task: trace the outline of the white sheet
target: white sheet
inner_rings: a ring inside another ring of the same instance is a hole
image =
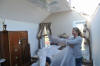
[[[46,56],[50,57],[51,59],[52,57],[52,56],[60,52],[60,50],[58,50],[59,46],[51,46],[47,48],[44,48],[40,49],[38,53],[39,59],[40,61],[39,62],[40,66],[45,66]]]
[[[55,45],[48,47],[49,48],[44,48],[39,50],[38,55],[40,59],[39,64],[41,66],[45,66],[46,61],[45,63],[46,60],[46,56],[50,57],[52,62],[51,65],[52,66],[75,66],[75,62],[72,50],[68,45],[65,49],[61,50],[58,50],[59,46],[53,46]]]
[[[64,56],[60,65],[61,66],[75,66],[75,59],[73,55],[73,52],[71,47],[67,46],[64,50]]]

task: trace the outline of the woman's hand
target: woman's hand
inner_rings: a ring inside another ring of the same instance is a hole
[[[66,44],[62,43],[58,43],[59,46],[66,46]]]
[[[70,44],[68,45],[72,48],[74,48],[74,45]]]
[[[61,50],[65,48],[66,46],[66,44],[62,43],[58,43],[59,46],[61,46],[57,49]]]

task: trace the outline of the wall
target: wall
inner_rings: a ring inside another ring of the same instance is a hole
[[[92,43],[92,48],[93,60],[94,66],[99,66],[100,64],[99,60],[100,62],[100,4],[97,9],[91,22],[91,29]]]
[[[10,31],[28,31],[28,40],[30,44],[31,52],[31,56],[33,56],[34,55],[36,50],[37,50],[38,46],[38,42],[36,38],[36,36],[38,28],[38,24],[32,23],[30,23],[26,22],[28,23],[19,21],[11,20],[7,20],[6,18],[5,23],[6,25],[7,23],[7,30]],[[0,31],[2,31],[2,24],[0,20]]]
[[[49,12],[44,8],[39,7],[37,6],[33,3],[28,0],[0,0],[0,17],[4,17],[8,19],[20,21],[29,22],[39,23],[45,19],[49,14]]]
[[[71,35],[72,29],[73,20],[74,21],[79,20],[83,20],[83,16],[82,18],[77,12],[73,11],[67,11],[63,12],[60,12],[51,14],[47,19],[42,22],[51,22],[52,24],[51,28],[52,30],[53,35],[55,35],[55,36],[60,34],[63,33],[68,33],[66,34]]]

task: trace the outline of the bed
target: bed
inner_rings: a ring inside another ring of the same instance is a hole
[[[46,61],[45,63],[46,59],[46,57],[50,57],[51,61],[51,65],[49,66],[75,66],[75,62],[74,58],[71,53],[72,53],[72,52],[69,46],[68,46],[65,48],[61,50],[57,49],[61,46],[51,45],[51,46],[47,48],[43,48],[39,50],[38,54],[39,58],[39,61],[35,64],[31,66],[45,66]]]

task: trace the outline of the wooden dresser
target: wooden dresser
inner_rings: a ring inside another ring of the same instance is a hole
[[[1,31],[0,34],[0,56],[1,58],[5,58],[6,60],[6,62],[2,63],[2,65],[0,66],[29,66],[29,62],[31,61],[30,51],[30,47],[28,43],[28,32],[26,31]]]

